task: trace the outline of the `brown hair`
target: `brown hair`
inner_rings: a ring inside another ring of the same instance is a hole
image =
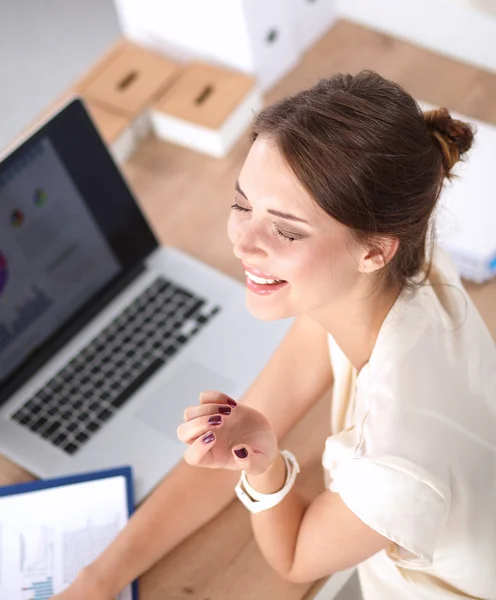
[[[337,74],[321,81],[313,87],[286,98],[264,109],[254,120],[250,137],[252,142],[259,136],[272,138],[292,171],[321,208],[330,216],[351,229],[359,242],[380,248],[380,237],[396,237],[400,242],[394,257],[382,271],[386,285],[407,285],[413,276],[425,269],[424,282],[429,272],[426,247],[431,215],[442,188],[444,177],[451,178],[453,166],[471,146],[474,132],[469,124],[452,119],[447,109],[443,108],[423,113],[416,101],[399,84],[389,81],[373,71],[364,70],[355,75]]]

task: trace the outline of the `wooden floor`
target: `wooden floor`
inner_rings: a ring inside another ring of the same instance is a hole
[[[244,276],[239,264],[232,254],[225,230],[234,183],[248,149],[248,140],[242,139],[227,159],[217,160],[150,138],[144,141],[124,170],[152,226],[161,242],[178,247],[241,280]],[[318,79],[339,72],[356,72],[362,69],[372,69],[402,84],[418,99],[445,106],[473,117],[496,123],[496,76],[347,22],[339,23],[305,55],[299,65],[267,95],[267,103],[314,84]],[[309,585],[295,585],[283,581],[266,566],[253,541],[248,516],[239,503],[233,503],[226,511],[185,542],[141,579],[142,600],[184,600],[298,600],[312,595]],[[305,465],[298,485],[311,496],[322,489],[322,472],[319,462],[328,428],[329,400],[328,394],[290,435],[287,443]],[[496,297],[496,283],[470,287],[471,294],[496,337],[496,322],[492,300]],[[0,456],[0,482],[11,482],[29,479],[31,475]]]

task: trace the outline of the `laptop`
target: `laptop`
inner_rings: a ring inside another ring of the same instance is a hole
[[[290,320],[269,323],[256,320],[245,307],[245,286],[176,249],[159,245],[80,99],[73,100],[0,162],[0,451],[41,478],[129,464],[133,467],[137,500],[141,500],[180,459],[186,447],[175,436],[186,406],[197,404],[202,389],[218,389],[238,399],[256,377],[288,330]]]

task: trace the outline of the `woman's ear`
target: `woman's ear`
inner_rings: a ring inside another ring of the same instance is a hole
[[[373,246],[368,248],[361,257],[359,264],[359,271],[363,273],[372,273],[386,266],[390,262],[397,252],[399,245],[399,239],[395,237],[381,237]]]

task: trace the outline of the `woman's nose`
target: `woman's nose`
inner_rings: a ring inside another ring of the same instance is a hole
[[[266,254],[259,232],[256,231],[257,228],[250,224],[243,228],[240,232],[233,247],[233,251],[236,257],[240,259],[248,259],[254,256],[260,257]]]

